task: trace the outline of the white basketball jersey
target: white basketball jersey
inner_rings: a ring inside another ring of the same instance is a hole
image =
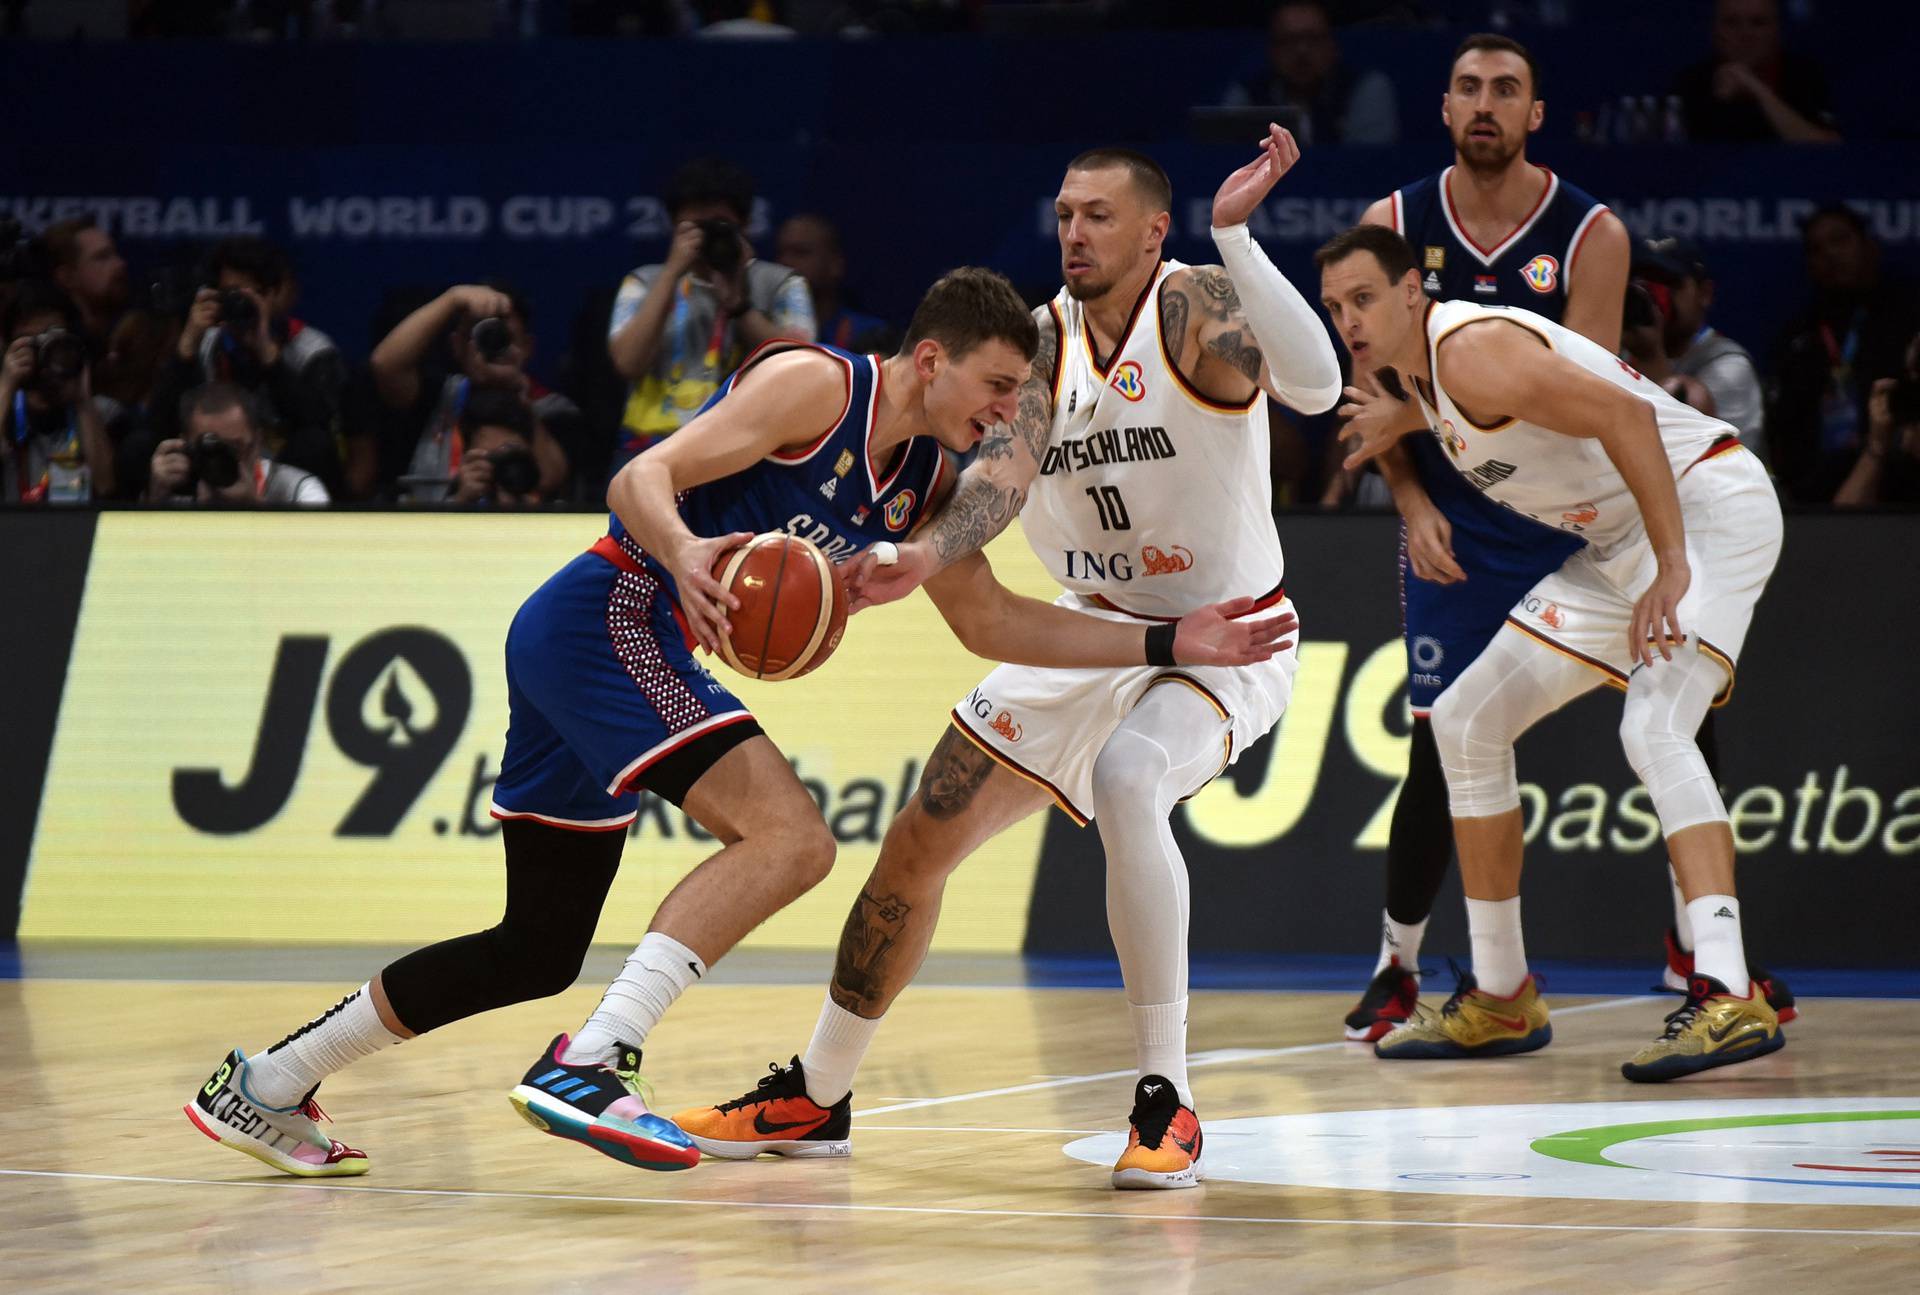
[[[1028,541],[1062,587],[1145,617],[1178,617],[1202,606],[1240,596],[1263,597],[1280,586],[1285,565],[1271,510],[1270,449],[1265,394],[1258,390],[1243,405],[1222,405],[1198,394],[1178,372],[1161,338],[1159,294],[1163,283],[1182,263],[1165,261],[1136,306],[1114,354],[1100,362],[1080,304],[1063,290],[1049,306],[1060,341],[1054,386],[1051,439],[1021,517]]]
[[[1458,300],[1429,304],[1424,324],[1437,408],[1420,399],[1432,429],[1458,473],[1492,500],[1554,528],[1579,533],[1603,555],[1644,534],[1639,507],[1620,473],[1597,439],[1565,435],[1514,415],[1488,427],[1476,423],[1455,405],[1439,380],[1438,345],[1451,331],[1482,320],[1502,320],[1530,330],[1564,358],[1647,401],[1654,410],[1659,433],[1676,480],[1719,443],[1739,435],[1730,425],[1685,405],[1602,347],[1582,335],[1530,311]]]

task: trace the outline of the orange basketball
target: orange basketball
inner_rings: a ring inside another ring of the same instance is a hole
[[[836,649],[844,632],[849,600],[839,571],[813,543],[781,532],[767,532],[718,556],[713,569],[714,578],[741,601],[738,609],[730,613],[731,637],[722,640],[720,656],[736,671],[758,680],[779,681],[799,677],[823,664]]]

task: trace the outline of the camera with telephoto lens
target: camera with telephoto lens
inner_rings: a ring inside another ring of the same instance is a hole
[[[539,470],[530,450],[516,446],[511,446],[494,451],[487,457],[492,466],[492,477],[495,490],[499,493],[517,496],[531,495],[539,485]]]
[[[219,323],[237,340],[252,337],[258,330],[260,320],[258,308],[253,298],[247,293],[234,289],[220,291],[219,298]]]
[[[696,222],[702,234],[699,258],[720,278],[731,278],[739,269],[742,259],[739,225],[729,220],[714,218]]]
[[[477,320],[470,330],[469,339],[479,357],[488,364],[498,364],[505,360],[514,343],[511,330],[505,318],[492,316]]]
[[[192,493],[197,483],[203,483],[215,491],[227,489],[236,483],[240,476],[240,463],[238,455],[228,442],[216,434],[207,432],[190,441],[187,449],[191,468],[188,479],[183,485],[182,493]]]
[[[79,376],[86,364],[86,348],[80,337],[64,328],[54,327],[45,330],[32,338],[34,362],[33,382],[44,391],[51,393]]]

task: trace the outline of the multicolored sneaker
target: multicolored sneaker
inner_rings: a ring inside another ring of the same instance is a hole
[[[722,1159],[746,1160],[764,1153],[793,1158],[840,1157],[850,1156],[851,1092],[830,1107],[822,1107],[807,1094],[803,1066],[796,1055],[787,1067],[770,1062],[768,1074],[747,1094],[715,1106],[689,1109],[674,1116],[674,1121],[703,1153]]]
[[[1173,1083],[1160,1075],[1149,1075],[1137,1080],[1134,1105],[1129,1117],[1130,1128],[1128,1144],[1113,1168],[1111,1182],[1116,1189],[1179,1189],[1199,1186],[1204,1176],[1200,1163],[1204,1136],[1194,1111],[1181,1103]]]
[[[1410,1019],[1419,996],[1419,983],[1417,977],[1400,966],[1396,956],[1375,975],[1356,1006],[1344,1019],[1345,1038],[1359,1042],[1375,1042]]]
[[[1777,1017],[1757,982],[1750,986],[1747,997],[1734,997],[1725,985],[1710,976],[1693,976],[1685,1004],[1667,1016],[1663,1036],[1644,1047],[1622,1066],[1622,1076],[1633,1082],[1663,1082],[1709,1069],[1750,1060],[1774,1052],[1786,1044]]]
[[[617,1065],[567,1063],[563,1059],[570,1037],[564,1033],[558,1036],[509,1095],[510,1104],[533,1126],[555,1136],[580,1143],[637,1168],[666,1171],[689,1168],[698,1163],[700,1152],[675,1125],[647,1109],[639,1074],[641,1050],[628,1044],[617,1044]]]
[[[1674,992],[1687,993],[1694,973],[1694,953],[1680,945],[1676,929],[1670,925],[1664,936],[1667,963],[1663,970],[1661,988]],[[1796,1019],[1798,1015],[1795,997],[1785,982],[1757,963],[1748,961],[1749,979],[1759,986],[1770,1007],[1774,1009],[1779,1024],[1784,1025]]]
[[[1457,1059],[1525,1053],[1545,1047],[1553,1038],[1547,1006],[1539,994],[1535,977],[1529,974],[1512,997],[1500,997],[1480,990],[1471,972],[1460,972],[1457,989],[1438,1012],[1422,1011],[1406,1024],[1393,1030],[1375,1044],[1375,1055],[1384,1059]]]
[[[284,1173],[304,1177],[352,1176],[367,1173],[371,1164],[365,1153],[324,1135],[316,1122],[326,1117],[313,1099],[312,1091],[297,1105],[283,1109],[265,1106],[247,1096],[245,1087],[248,1058],[236,1047],[182,1109],[192,1123],[209,1138],[259,1160]]]

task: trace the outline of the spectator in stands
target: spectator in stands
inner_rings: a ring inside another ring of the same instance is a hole
[[[280,249],[259,238],[237,237],[217,243],[200,269],[203,285],[195,293],[175,343],[172,360],[160,372],[152,390],[142,463],[151,463],[151,445],[183,436],[179,413],[185,393],[208,383],[230,384],[249,391],[270,452],[277,461],[319,477],[333,492],[341,482],[339,437],[346,366],[332,340],[303,321],[275,313],[274,304],[290,268]]]
[[[1621,353],[1634,368],[1682,402],[1711,415],[1716,410],[1713,395],[1699,380],[1676,371],[1667,347],[1670,304],[1669,295],[1664,288],[1637,277],[1628,282],[1622,317]]]
[[[447,501],[457,489],[457,469],[466,451],[460,422],[467,405],[485,391],[505,392],[528,407],[533,423],[531,448],[539,468],[539,490],[545,497],[563,491],[570,474],[568,443],[578,436],[579,411],[569,399],[537,383],[526,370],[535,346],[528,304],[513,288],[497,283],[454,286],[407,315],[376,347],[369,361],[379,399],[390,409],[406,412],[397,425],[412,446],[406,472],[399,478],[403,493],[416,502]],[[452,372],[432,363],[433,351],[444,338],[450,356]]]
[[[700,24],[694,34],[699,37],[721,39],[786,39],[796,35],[794,29],[774,20],[774,7],[763,0],[693,0]]]
[[[78,308],[91,359],[96,363],[105,358],[109,334],[129,299],[128,267],[111,237],[91,215],[49,224],[41,237],[54,282]]]
[[[1920,301],[1911,282],[1882,272],[1880,250],[1859,213],[1835,202],[1817,209],[1803,225],[1802,236],[1812,300],[1781,336],[1770,369],[1772,377],[1766,435],[1775,474],[1792,500],[1829,503],[1861,452],[1869,398],[1875,381],[1899,374],[1908,342],[1920,328]]]
[[[539,470],[533,454],[535,424],[532,409],[512,393],[500,390],[477,391],[460,416],[461,456],[456,466],[454,489],[449,501],[458,504],[499,507],[524,507],[540,504]]]
[[[116,484],[114,452],[103,411],[92,395],[90,365],[82,336],[83,318],[75,303],[51,283],[30,281],[17,285],[0,320],[6,341],[0,368],[0,503],[81,503],[114,496]]]
[[[805,279],[812,298],[817,340],[857,353],[892,352],[898,339],[884,319],[848,308],[843,293],[846,265],[839,230],[827,217],[813,213],[799,213],[782,224],[776,236],[777,261],[800,274]]]
[[[1877,379],[1872,386],[1867,405],[1867,432],[1861,453],[1834,496],[1833,503],[1844,508],[1894,504],[1920,505],[1920,334],[1907,346],[1902,373],[1895,377]]]
[[[1764,395],[1758,368],[1747,349],[1705,323],[1714,299],[1715,283],[1698,248],[1685,238],[1644,239],[1636,248],[1632,264],[1633,276],[1649,291],[1662,319],[1660,346],[1675,376],[1700,383],[1710,397],[1710,403],[1699,406],[1735,427],[1747,448],[1765,458]]]
[[[1270,13],[1265,63],[1228,87],[1222,102],[1229,106],[1290,106],[1301,115],[1294,131],[1303,145],[1334,143],[1381,145],[1394,143],[1400,138],[1397,105],[1391,80],[1380,70],[1351,71],[1346,67],[1325,5],[1318,0],[1284,0]]]
[[[815,318],[805,280],[783,265],[757,260],[743,233],[753,209],[753,180],[740,168],[714,159],[688,163],[674,176],[665,199],[675,229],[665,262],[638,267],[623,280],[609,321],[608,348],[615,369],[632,384],[613,470],[678,428],[696,413],[721,382],[754,347],[779,337],[808,341],[815,337]]]
[[[184,435],[162,441],[154,451],[148,472],[147,499],[152,502],[189,502],[200,505],[290,504],[321,506],[331,502],[324,484],[312,474],[272,460],[266,452],[264,426],[257,403],[250,392],[228,383],[208,383],[195,388],[183,396],[177,418]]]
[[[1840,139],[1831,111],[1826,75],[1817,61],[1783,50],[1778,0],[1717,0],[1714,15],[1712,56],[1687,68],[1678,77],[1673,90],[1681,99],[1687,135],[1697,142],[1835,142]]]

